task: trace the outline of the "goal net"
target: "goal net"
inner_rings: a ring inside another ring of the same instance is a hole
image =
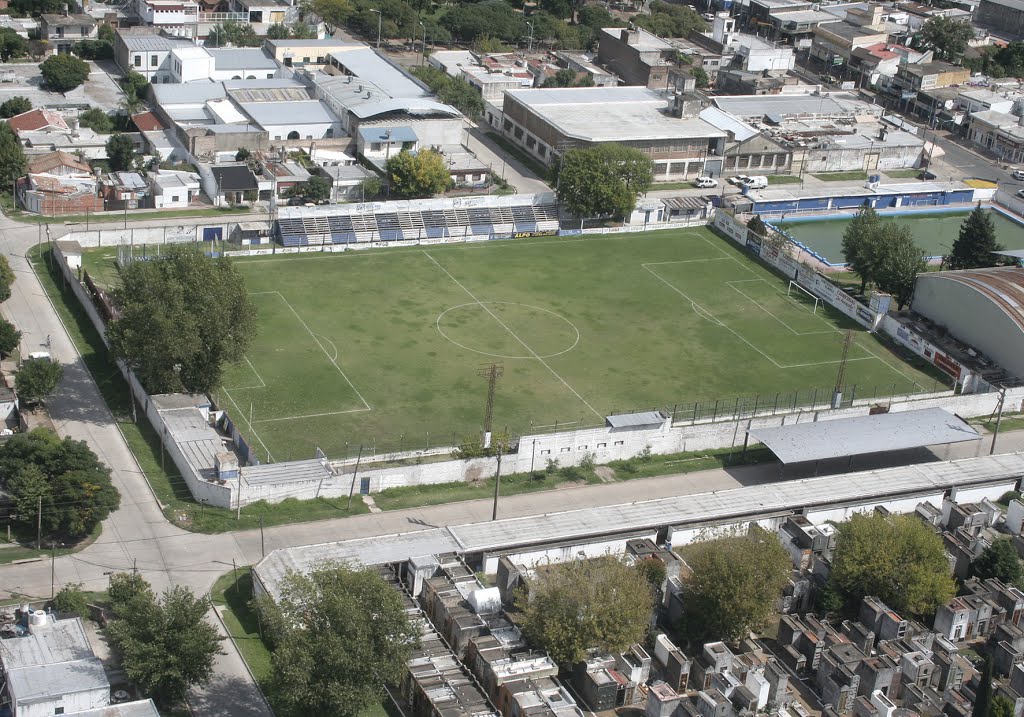
[[[821,302],[820,298],[793,280],[790,280],[787,295],[790,299],[811,309],[812,313],[816,314],[818,308]]]

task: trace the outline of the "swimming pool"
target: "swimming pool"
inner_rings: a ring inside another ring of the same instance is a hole
[[[886,223],[893,223],[910,226],[916,242],[929,256],[937,258],[949,253],[951,246],[958,236],[960,227],[971,210],[937,213],[921,211],[910,214],[884,215],[880,219]],[[853,216],[847,214],[836,218],[803,220],[787,218],[781,228],[793,238],[833,265],[845,264],[841,249],[843,232]],[[1024,249],[1024,226],[998,211],[987,209],[995,225],[998,241],[1007,249]]]

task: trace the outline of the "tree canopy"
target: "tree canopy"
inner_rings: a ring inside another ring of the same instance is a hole
[[[439,152],[428,149],[422,149],[415,153],[404,150],[393,156],[385,163],[385,170],[389,179],[392,194],[404,198],[429,197],[443,192],[451,187],[452,182],[448,166],[444,158]]]
[[[110,134],[114,129],[114,122],[112,118],[102,110],[98,108],[92,107],[79,114],[79,121],[81,126],[90,128],[98,134]]]
[[[437,95],[439,100],[453,106],[470,119],[474,119],[482,114],[484,106],[482,95],[478,92],[463,79],[452,77],[445,72],[433,67],[425,65],[411,69],[412,74],[425,83]]]
[[[991,267],[1000,263],[999,256],[992,253],[1003,249],[996,239],[995,226],[989,213],[979,204],[963,222],[957,238],[952,245],[950,254],[945,259],[944,264],[948,269],[957,270]]]
[[[700,14],[690,6],[672,4],[663,0],[654,0],[650,6],[650,14],[635,15],[631,19],[634,24],[662,37],[686,37],[693,30],[702,31],[706,28],[706,24]]]
[[[953,19],[942,16],[936,16],[926,21],[917,35],[917,39],[921,47],[933,50],[937,58],[954,61],[961,57],[966,50],[969,42],[974,38],[974,31],[970,22]]]
[[[636,204],[637,195],[648,190],[653,180],[653,165],[650,159],[639,150],[612,143],[581,149],[574,149],[566,151],[557,170],[557,191],[559,199],[573,215],[582,218],[605,216],[625,216],[632,212]]]
[[[19,345],[22,334],[18,331],[14,325],[5,319],[0,318],[0,356],[9,356]]]
[[[21,57],[28,53],[28,44],[27,40],[19,35],[12,28],[0,28],[0,61],[7,62],[14,58]]]
[[[547,651],[558,664],[568,666],[583,660],[591,647],[617,653],[644,639],[649,626],[652,610],[653,590],[647,572],[628,565],[617,557],[609,555],[600,558],[555,564],[538,569],[527,587],[522,588],[516,597],[516,603],[522,612],[522,631],[528,641]]]
[[[1007,584],[1011,584],[1018,580],[1022,574],[1021,562],[1011,540],[997,539],[983,551],[981,555],[972,563],[971,568],[972,575],[981,579],[996,578]]]
[[[878,214],[871,206],[866,204],[859,209],[857,213],[844,229],[841,250],[850,270],[857,274],[861,281],[860,292],[864,293],[868,282],[874,280],[874,270],[877,252],[875,248],[880,221]]]
[[[70,54],[54,54],[43,61],[39,67],[46,87],[50,90],[63,93],[72,90],[87,81],[90,71],[90,67],[88,63]]]
[[[17,433],[0,446],[0,482],[11,495],[15,505],[18,524],[34,530],[37,524],[37,506],[42,498],[42,530],[44,536],[76,539],[87,535],[119,505],[120,498],[110,479],[110,472],[84,442],[58,438],[53,432],[46,429],[37,429],[27,433]]]
[[[775,535],[758,529],[745,533],[701,541],[690,546],[687,562],[693,572],[685,582],[687,597],[683,629],[691,640],[720,639],[735,640],[764,625],[772,613],[787,581],[791,568],[790,558]]]
[[[901,311],[908,302],[912,294],[917,274],[926,271],[927,262],[924,252],[915,242],[910,227],[902,224],[885,224],[878,230],[876,242],[877,259],[874,271],[876,284],[881,291],[891,294]]]
[[[16,135],[7,123],[0,123],[0,192],[10,192],[14,181],[25,174],[26,164],[26,159],[23,148]],[[6,300],[7,297],[0,296],[0,300]]]
[[[876,596],[896,611],[919,617],[927,616],[955,595],[955,585],[941,538],[925,523],[912,516],[902,515],[882,515],[876,512],[870,514],[858,513],[838,526],[837,541],[830,580],[837,590],[852,604],[869,595]]]
[[[11,288],[16,278],[13,270],[10,266],[7,256],[0,254],[0,302],[8,300],[11,295]]]
[[[263,41],[256,33],[252,26],[248,23],[240,23],[230,20],[214,25],[209,32],[205,44],[209,47],[220,48],[229,46],[240,47],[258,47]]]
[[[0,106],[0,118],[7,119],[31,110],[33,105],[27,98],[19,96],[15,96],[3,102]]]
[[[18,397],[25,403],[29,405],[38,404],[54,392],[63,376],[63,368],[60,363],[46,358],[38,358],[24,361],[15,376],[15,387]]]
[[[107,626],[107,633],[121,657],[127,677],[160,706],[167,707],[180,702],[189,686],[207,684],[213,675],[215,656],[221,653],[219,632],[205,619],[208,607],[205,597],[198,597],[182,585],[169,588],[157,599],[146,584],[146,589],[138,589],[124,601],[113,601],[115,617]]]
[[[113,171],[123,171],[128,170],[134,167],[136,152],[134,144],[129,136],[121,133],[115,133],[107,139],[105,146],[110,166]]]
[[[311,714],[326,717],[355,717],[380,700],[385,683],[398,684],[403,677],[412,648],[418,643],[419,633],[409,621],[400,595],[372,568],[356,568],[339,564],[323,564],[307,575],[289,573],[282,582],[280,598],[276,603],[265,595],[255,602],[264,627],[264,634],[272,648],[271,694],[275,713],[284,717],[306,717]]]
[[[121,270],[121,285],[113,294],[121,316],[108,325],[108,335],[114,354],[132,368],[150,393],[194,392],[206,393],[219,386],[225,365],[241,360],[255,332],[256,309],[246,290],[244,279],[229,258],[211,259],[193,244],[168,246],[159,260],[132,262]]]

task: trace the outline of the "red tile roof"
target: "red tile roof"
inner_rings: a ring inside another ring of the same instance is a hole
[[[60,128],[65,130],[70,129],[62,116],[54,111],[39,108],[14,116],[8,120],[8,124],[15,132],[39,130],[51,126]]]
[[[166,129],[160,120],[151,112],[145,112],[131,116],[132,120],[139,131],[158,131]]]
[[[86,174],[91,174],[91,167],[86,163],[79,160],[73,155],[61,151],[57,151],[42,156],[28,164],[27,172],[32,174],[47,173],[58,167],[67,167],[77,169]]]

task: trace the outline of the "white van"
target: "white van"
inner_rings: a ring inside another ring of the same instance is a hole
[[[744,186],[745,186],[751,189],[759,189],[766,188],[768,185],[767,177],[763,176],[748,176],[744,181]]]

